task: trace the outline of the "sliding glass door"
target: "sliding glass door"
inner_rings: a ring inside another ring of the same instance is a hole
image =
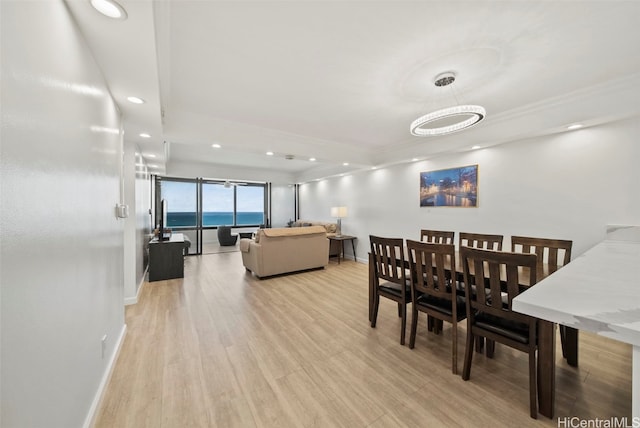
[[[206,247],[217,244],[217,226],[230,226],[235,228],[239,231],[257,228],[263,225],[268,225],[268,183],[250,183],[200,179],[188,179],[165,177],[155,177],[155,206],[159,207],[162,200],[167,201],[167,225],[172,231],[186,234],[192,242],[189,254],[200,254],[209,252]]]

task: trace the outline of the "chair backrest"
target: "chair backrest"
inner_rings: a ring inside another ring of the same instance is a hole
[[[503,235],[482,234],[461,232],[459,236],[459,248],[468,247],[492,250],[497,251],[502,251]]]
[[[455,272],[455,246],[452,244],[443,244],[420,242],[411,240],[407,240],[408,255],[411,277],[411,283],[412,293],[426,293],[433,296],[442,298],[451,299],[452,292],[455,293],[456,287],[451,280],[451,272]]]
[[[455,232],[451,231],[445,231],[431,230],[421,229],[420,241],[424,242],[444,244],[454,244],[454,240]]]
[[[572,241],[568,240],[563,240],[515,236],[511,236],[511,252],[532,253],[537,255],[538,267],[544,264],[548,265],[549,275],[570,262],[571,258]]]
[[[531,317],[511,311],[513,298],[517,296],[523,288],[523,285],[532,286],[537,282],[536,263],[536,254],[501,252],[466,247],[462,247],[459,252],[462,265],[468,313],[479,311],[491,315],[523,322],[528,322]],[[472,283],[480,289],[482,283],[489,293],[472,292]]]
[[[404,240],[401,238],[386,238],[370,235],[370,239],[371,253],[374,259],[376,277],[405,286],[406,282],[404,247]]]
[[[219,238],[230,238],[231,236],[231,228],[228,226],[218,226],[218,228],[217,233]]]

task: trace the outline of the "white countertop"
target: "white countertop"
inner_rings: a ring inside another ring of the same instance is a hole
[[[513,300],[513,309],[519,312],[579,329],[595,332],[601,335],[640,347],[640,226],[620,228],[609,234],[606,239]]]

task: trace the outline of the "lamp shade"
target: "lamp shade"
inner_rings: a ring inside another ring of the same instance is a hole
[[[341,206],[337,207],[332,207],[331,210],[331,217],[339,218],[343,218],[347,217],[347,207]]]

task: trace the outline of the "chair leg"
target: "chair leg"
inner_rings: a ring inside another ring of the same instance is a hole
[[[440,334],[442,332],[443,328],[443,320],[437,319],[438,318],[434,319],[434,331],[436,334]]]
[[[535,348],[529,350],[529,372],[530,394],[530,414],[531,418],[537,419],[537,396],[536,359],[536,353]]]
[[[429,332],[433,332],[433,324],[434,318],[429,315],[427,317],[427,324],[428,330]]]
[[[376,324],[378,312],[380,297],[377,293],[376,294],[373,298],[373,307],[371,317],[371,327],[374,328],[376,327]]]
[[[474,344],[475,335],[471,334],[471,326],[468,326],[466,344],[465,353],[465,357],[463,369],[462,380],[469,380],[470,376],[471,365],[472,361]]]
[[[453,374],[457,374],[457,323],[456,318],[452,319],[452,372]]]
[[[475,348],[476,352],[481,353],[483,352],[484,344],[484,337],[479,337],[481,336],[477,337],[476,336]]]
[[[487,339],[486,342],[486,354],[487,358],[493,358],[495,349],[495,342],[496,341]]]
[[[396,304],[398,305],[398,317],[402,317],[402,304],[400,303]]]
[[[406,305],[402,305],[401,324],[401,339],[400,341],[401,345],[405,345],[406,321]]]
[[[415,340],[416,336],[417,328],[419,313],[414,303],[414,305],[412,305],[413,309],[412,310],[412,316],[411,329],[409,347],[411,349],[413,349],[415,345]]]

